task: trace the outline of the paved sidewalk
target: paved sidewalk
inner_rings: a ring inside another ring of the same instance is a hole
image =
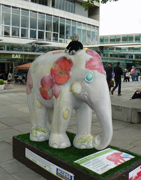
[[[45,179],[16,160],[12,156],[12,137],[21,134],[30,132],[31,124],[29,118],[29,113],[27,104],[27,100],[25,90],[25,85],[14,85],[13,89],[8,89],[0,92],[0,180],[45,180]],[[111,145],[127,150],[140,155],[141,157],[141,124],[133,124],[115,120],[117,119],[113,119],[113,123],[114,133],[113,138],[111,142]],[[141,81],[138,82],[126,82],[122,83],[122,96],[117,96],[117,89],[112,97],[111,94],[111,100],[112,104],[125,105],[132,104],[133,107],[138,105],[141,109],[141,99],[131,100],[130,99],[133,94],[141,85]],[[96,117],[93,113],[92,130],[93,134],[101,133],[101,128],[99,123]],[[68,131],[75,133],[76,131],[75,112],[73,112]]]

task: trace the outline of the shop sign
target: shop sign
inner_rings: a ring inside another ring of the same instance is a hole
[[[21,55],[19,54],[12,54],[12,58],[15,59],[20,59],[21,57]]]

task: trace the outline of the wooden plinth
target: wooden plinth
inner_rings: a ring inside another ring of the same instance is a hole
[[[23,141],[22,141],[16,137],[13,137],[13,157],[18,160],[25,165],[39,174],[48,180],[56,180],[60,179],[41,167],[30,160],[25,156],[25,149],[27,148],[34,153],[48,161],[73,174],[74,174],[74,180],[103,180],[103,179],[87,172],[86,172],[80,168],[68,163],[62,159],[53,156],[46,152],[42,151],[31,145]],[[112,174],[104,179],[105,180],[128,180],[129,178],[129,172],[131,171],[140,165],[141,165],[141,163],[140,161],[136,161],[136,162],[131,165],[133,166],[131,166],[126,169],[121,169],[118,173],[114,174]],[[68,155],[69,157],[69,154]]]

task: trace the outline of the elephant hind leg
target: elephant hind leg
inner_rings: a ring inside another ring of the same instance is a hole
[[[29,112],[32,125],[32,128],[30,134],[30,140],[35,141],[40,141],[38,142],[44,141],[48,139],[49,139],[49,132],[46,125],[47,119],[47,110],[36,97],[34,94],[30,94],[29,96],[28,94],[28,98]]]

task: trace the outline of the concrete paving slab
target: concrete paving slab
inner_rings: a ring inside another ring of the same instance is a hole
[[[29,113],[28,116],[21,116],[18,118],[26,122],[32,122],[30,120]]]
[[[7,126],[4,124],[0,122],[0,130],[2,130],[10,128],[11,127]],[[0,118],[0,120],[1,120],[1,119]]]
[[[8,143],[4,141],[1,141],[0,144],[0,164],[3,162],[5,162],[9,160],[13,159],[12,150],[12,146]]]
[[[0,176],[1,180],[17,180],[15,178],[11,176],[12,175],[8,173],[0,167]]]
[[[13,127],[13,129],[14,129],[21,132],[21,133],[26,134],[24,133],[29,133],[30,132],[32,127],[31,123],[27,123],[25,124]]]
[[[15,159],[10,159],[12,160],[9,160],[0,164],[1,167],[8,173],[12,174],[13,175],[17,173],[17,174],[24,173],[29,174],[27,173],[32,173],[34,172],[27,167]]]
[[[12,139],[14,135],[15,136],[21,134],[21,132],[14,129],[7,129],[5,130],[1,130],[0,133],[0,138],[4,141],[10,143],[12,143]]]
[[[27,173],[25,170],[25,172],[15,173],[11,175],[17,180],[48,180],[44,178],[38,174],[31,170],[29,171],[28,169]]]
[[[6,125],[12,127],[20,125],[27,123],[18,118],[14,117],[7,117],[5,118],[0,118],[0,122],[1,122]]]

